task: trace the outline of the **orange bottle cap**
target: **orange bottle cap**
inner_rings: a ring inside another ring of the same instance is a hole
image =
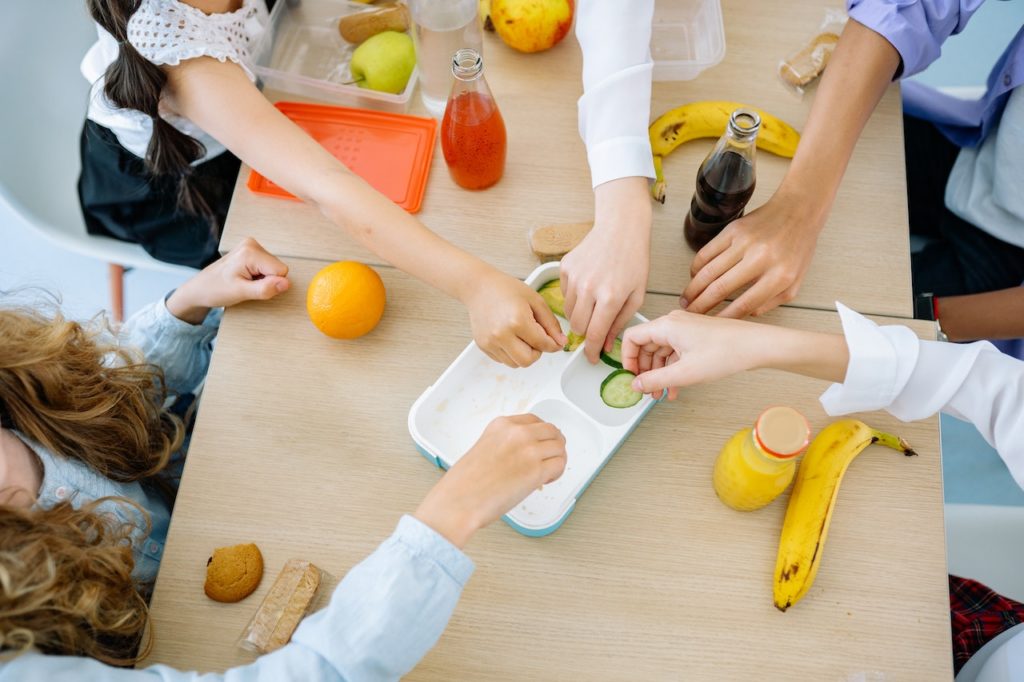
[[[810,442],[810,427],[805,417],[798,411],[790,407],[776,406],[764,410],[758,418],[754,427],[754,435],[756,443],[765,453],[781,458],[791,458],[800,454]]]

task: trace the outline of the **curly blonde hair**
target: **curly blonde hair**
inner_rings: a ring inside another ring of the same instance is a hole
[[[167,393],[160,368],[140,362],[132,353],[103,340],[102,328],[91,330],[54,312],[51,316],[28,308],[0,310],[0,424],[15,429],[55,453],[80,460],[114,481],[154,480],[184,440],[183,422],[163,408]],[[136,527],[116,523],[96,509],[101,502],[113,500],[139,508],[122,497],[88,503],[77,510],[66,502],[47,510],[0,506],[0,650],[22,651],[33,647],[46,653],[89,656],[114,665],[134,664],[148,619],[144,587],[132,579],[131,535]]]
[[[162,407],[167,397],[161,368],[140,362],[129,350],[100,341],[101,330],[90,331],[77,322],[63,318],[58,311],[50,318],[30,309],[0,309],[0,419],[5,427],[14,428],[57,454],[82,460],[96,471],[116,481],[127,482],[152,477],[165,468],[172,453],[180,447],[184,436],[183,422]]]
[[[19,652],[33,648],[43,653],[89,656],[112,665],[131,665],[148,653],[151,641],[142,642],[148,618],[147,604],[132,576],[134,565],[131,546],[132,525],[116,524],[97,511],[97,505],[113,500],[131,504],[122,498],[105,498],[90,503],[77,510],[67,501],[47,510],[0,507],[0,649]]]

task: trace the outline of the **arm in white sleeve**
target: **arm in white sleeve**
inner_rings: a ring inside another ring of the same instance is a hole
[[[941,411],[971,422],[1002,457],[1019,486],[1024,487],[1024,362],[1001,353],[989,343],[956,344],[919,340],[907,326],[880,327],[837,302],[850,354],[850,359],[844,383],[832,385],[820,398],[829,415],[884,409],[903,421],[922,419]]]
[[[223,674],[184,672],[162,665],[133,670],[111,667],[89,658],[28,653],[0,663],[0,682],[39,680],[50,682],[271,682],[371,682],[396,680],[410,671],[439,639],[474,568],[471,560],[439,534],[411,516],[402,517],[393,535],[363,562],[351,569],[336,589],[328,607],[304,620],[288,645],[245,666],[230,669]]]
[[[639,176],[653,178],[654,172],[648,133],[653,62],[649,53],[654,5],[654,0],[579,0],[576,15],[576,33],[583,55],[583,94],[578,103],[580,133],[587,149],[593,187],[618,178]]]

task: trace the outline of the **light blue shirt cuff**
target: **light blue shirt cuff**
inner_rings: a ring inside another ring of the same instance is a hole
[[[464,587],[476,567],[470,558],[435,530],[418,519],[410,515],[403,515],[398,524],[392,539],[405,545],[414,551],[437,563],[460,587]]]
[[[340,678],[348,682],[396,680],[409,672],[440,638],[474,567],[470,559],[439,534],[413,517],[403,516],[393,534],[370,556],[350,570],[336,589],[327,607],[309,617],[300,625],[293,638],[294,645],[308,648],[324,659]]]
[[[166,297],[148,305],[129,318],[122,326],[118,338],[119,346],[131,350],[137,349],[141,351],[145,361],[162,368],[168,391],[180,395],[194,390],[204,379],[208,368],[213,340],[217,334],[223,313],[222,309],[212,309],[200,325],[193,325],[177,318],[166,308]]]

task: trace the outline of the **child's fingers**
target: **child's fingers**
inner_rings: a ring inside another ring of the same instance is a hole
[[[283,277],[288,275],[289,268],[285,263],[256,244],[255,248],[250,249],[247,254],[246,262],[246,266],[250,274],[254,275]]]
[[[505,345],[504,349],[507,354],[514,363],[512,366],[521,368],[530,366],[540,357],[541,352],[533,347],[530,343],[519,337],[515,337],[510,342]]]
[[[567,340],[556,317],[541,297],[538,295],[530,297],[530,305],[536,321],[548,338],[546,347],[533,346],[537,349],[552,352],[560,349],[565,344]]]
[[[563,448],[560,452],[550,457],[543,459],[541,463],[544,485],[551,483],[559,478],[564,472],[567,461],[567,457]]]
[[[278,276],[269,276],[261,279],[244,282],[242,286],[247,299],[252,300],[268,300],[289,289],[290,287],[290,282],[287,278]]]
[[[632,371],[637,371],[632,367],[636,367],[642,372],[649,368],[648,359],[643,353],[651,354],[658,348],[670,345],[667,338],[670,323],[666,317],[662,317],[655,320],[627,328],[623,335],[622,353],[623,365]],[[632,364],[638,361],[640,362],[639,366]],[[625,365],[627,361],[631,362],[629,366]]]
[[[679,365],[677,363],[657,369],[654,369],[639,375],[633,380],[632,385],[633,390],[646,394],[659,394],[663,391],[670,388],[681,384],[679,373]]]

